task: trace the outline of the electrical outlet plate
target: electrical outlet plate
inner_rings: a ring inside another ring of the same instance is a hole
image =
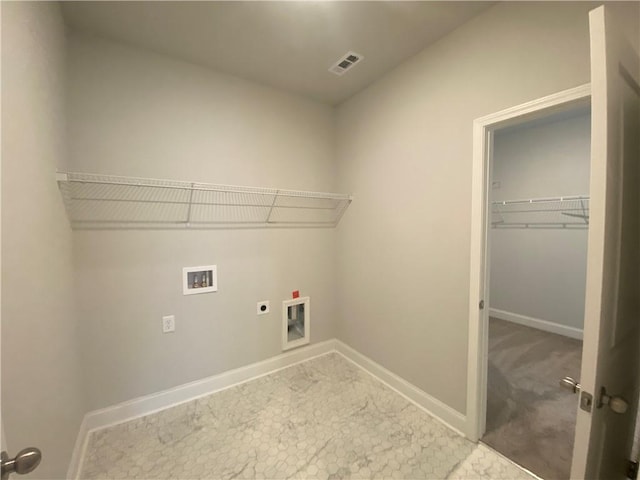
[[[175,331],[175,317],[174,315],[170,315],[168,316],[163,316],[162,319],[162,325],[163,333],[171,333]]]
[[[257,315],[259,315],[268,314],[270,310],[270,305],[269,301],[261,301],[257,303]]]

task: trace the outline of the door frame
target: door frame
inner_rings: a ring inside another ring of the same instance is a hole
[[[524,122],[576,107],[590,105],[591,99],[591,87],[589,83],[566,90],[497,112],[474,120],[473,129],[472,185],[471,224],[468,356],[466,430],[465,435],[476,443],[484,433],[486,426],[488,347],[489,277],[489,266],[490,245],[489,226],[490,218],[489,197],[491,176],[491,150],[495,130]],[[480,301],[484,301],[484,309],[480,308]]]

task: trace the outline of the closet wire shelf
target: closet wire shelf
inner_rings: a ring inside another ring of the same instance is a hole
[[[575,229],[587,229],[589,222],[589,196],[585,195],[569,196],[525,199],[521,200],[495,201],[491,203],[491,222],[492,228],[541,228],[554,229],[558,228]]]
[[[351,195],[264,188],[221,185],[191,182],[100,175],[81,173],[58,173],[57,180],[71,225],[74,230],[117,229],[209,229],[232,228],[336,227],[352,200]]]

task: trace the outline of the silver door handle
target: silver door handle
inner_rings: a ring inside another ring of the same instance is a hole
[[[575,380],[571,377],[567,376],[560,380],[560,383],[559,381],[560,386],[566,389],[571,391],[573,393],[577,393],[582,390],[580,389],[582,388],[580,384]]]
[[[1,465],[0,480],[7,480],[11,473],[24,474],[30,473],[32,471],[39,465],[42,457],[41,451],[33,447],[22,449],[13,459],[10,459],[6,451],[1,452]]]

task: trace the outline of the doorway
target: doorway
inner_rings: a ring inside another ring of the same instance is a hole
[[[560,389],[559,380],[579,371],[581,319],[585,313],[575,306],[584,303],[584,277],[571,282],[573,293],[565,291],[566,277],[545,273],[540,258],[544,238],[547,245],[565,245],[552,251],[551,263],[556,267],[568,258],[562,251],[566,246],[575,258],[585,258],[586,244],[571,249],[572,242],[581,235],[585,237],[588,227],[588,187],[589,151],[588,140],[586,146],[585,171],[576,174],[570,189],[558,184],[559,172],[543,177],[545,157],[536,162],[523,163],[533,150],[541,151],[552,143],[538,140],[524,148],[521,158],[495,166],[491,160],[497,153],[513,159],[508,137],[531,136],[531,131],[549,129],[548,124],[556,122],[584,122],[590,110],[590,85],[583,85],[475,120],[474,139],[470,308],[467,405],[468,437],[476,442],[495,430],[500,422],[518,432],[518,426],[508,423],[524,411],[524,417],[548,433],[543,424],[544,414],[515,401],[508,393],[515,392],[520,399],[555,399],[555,403],[568,405],[566,417],[575,417],[577,406],[576,397]],[[546,386],[536,384],[532,369],[528,375],[506,368],[509,364],[524,368],[525,359],[542,356],[548,363],[538,368]],[[496,242],[496,257],[502,257],[502,271],[492,272],[492,235],[496,231],[501,236]],[[541,351],[551,346],[550,338],[558,340],[555,353]],[[521,425],[518,435],[528,440],[532,433]],[[528,255],[519,255],[515,238],[520,240],[519,248],[529,248]],[[532,293],[532,285],[549,297],[545,300]],[[524,353],[510,361],[504,350]],[[508,274],[517,274],[525,281],[518,286],[516,278],[509,280]],[[501,360],[491,360],[493,377],[490,372],[490,348]],[[571,296],[570,307],[556,299]],[[562,362],[561,356],[577,358],[577,371],[575,361]],[[486,395],[490,380],[493,391],[498,397]],[[529,394],[517,380],[528,382]],[[565,174],[571,174],[571,166],[564,164]],[[520,449],[527,452],[532,449],[525,443]],[[545,347],[536,354],[531,346]],[[559,475],[541,472],[541,476],[554,477]],[[549,307],[556,307],[557,312],[549,314]],[[566,455],[569,470],[571,452]],[[541,412],[554,408],[547,404]],[[527,274],[526,263],[533,270]],[[498,293],[500,284],[507,287]],[[518,463],[528,463],[515,458]]]
[[[575,397],[558,386],[562,377],[580,378],[586,275],[589,204],[590,142],[590,106],[574,106],[568,109],[497,129],[493,132],[491,149],[488,230],[488,294],[485,300],[489,311],[486,428],[481,441],[542,478],[569,478],[576,421]]]

